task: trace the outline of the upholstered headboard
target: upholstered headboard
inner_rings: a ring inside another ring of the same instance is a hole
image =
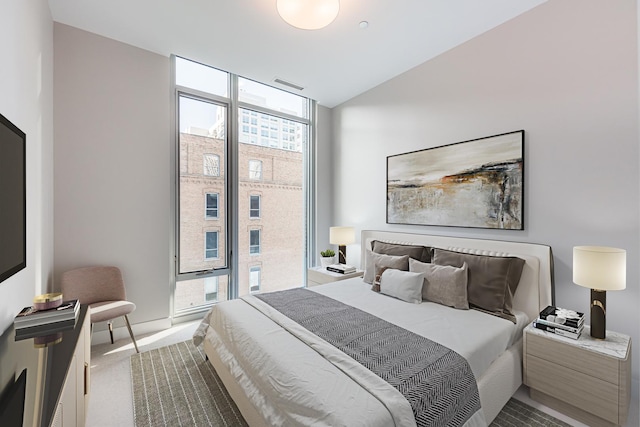
[[[415,244],[477,254],[500,256],[516,256],[525,260],[525,263],[519,285],[513,299],[513,308],[527,313],[530,319],[535,319],[541,310],[547,306],[553,304],[553,261],[551,248],[545,245],[504,241],[440,236],[397,232],[385,231],[363,230],[361,234],[361,260],[365,260],[366,249],[371,249],[371,241],[376,240],[399,244]]]

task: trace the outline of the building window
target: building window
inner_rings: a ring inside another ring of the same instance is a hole
[[[261,180],[262,178],[262,161],[258,160],[249,160],[249,178],[253,180]]]
[[[218,219],[218,207],[219,193],[206,193],[206,204],[205,215],[207,219]]]
[[[204,176],[220,176],[220,159],[218,155],[212,154],[204,154]]]
[[[251,255],[260,254],[261,249],[260,246],[260,230],[250,230],[250,253]]]
[[[261,196],[257,195],[250,195],[250,218],[260,218],[260,212]]]
[[[218,259],[218,234],[217,230],[212,232],[205,232],[205,259]]]
[[[209,277],[204,279],[204,284],[205,302],[218,302],[218,277]]]
[[[250,267],[249,272],[249,287],[250,293],[255,293],[260,291],[261,273],[261,267],[257,267],[253,266],[255,267]]]

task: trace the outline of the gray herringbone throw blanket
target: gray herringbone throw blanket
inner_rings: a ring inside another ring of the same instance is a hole
[[[255,296],[337,348],[389,383],[405,396],[412,408],[418,426],[461,426],[481,407],[476,381],[469,365],[463,357],[448,348],[356,308],[306,289],[293,289],[284,291],[261,294]]]

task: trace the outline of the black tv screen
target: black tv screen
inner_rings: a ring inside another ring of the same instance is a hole
[[[26,267],[26,134],[0,114],[0,283]]]

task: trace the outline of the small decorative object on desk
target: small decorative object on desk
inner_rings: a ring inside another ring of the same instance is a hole
[[[544,310],[541,311],[539,317],[533,324],[534,327],[558,335],[574,339],[578,339],[582,332],[584,325],[584,314],[576,311],[551,306],[547,306]]]
[[[326,267],[327,271],[344,274],[352,273],[356,271],[356,268],[352,266],[344,264],[333,264]]]
[[[39,310],[34,307],[24,307],[14,320],[14,326],[17,331],[24,328],[40,327],[60,322],[75,322],[79,312],[80,302],[76,299],[65,301],[57,307],[44,310]]]
[[[33,307],[37,310],[47,310],[58,307],[62,304],[63,300],[63,293],[47,293],[40,295],[36,296],[33,301]]]

